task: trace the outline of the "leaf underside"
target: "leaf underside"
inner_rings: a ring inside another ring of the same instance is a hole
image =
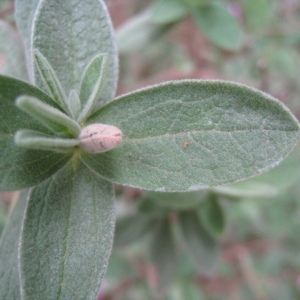
[[[278,164],[291,150],[299,139],[299,124],[289,111],[277,100],[261,92],[239,84],[219,81],[205,81],[190,80],[170,82],[137,91],[120,97],[104,106],[88,119],[88,124],[100,122],[116,126],[123,131],[123,142],[116,148],[106,153],[93,155],[82,152],[81,157],[85,164],[105,178],[121,184],[157,191],[192,191],[242,180],[267,171]]]

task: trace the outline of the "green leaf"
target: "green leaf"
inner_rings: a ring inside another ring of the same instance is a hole
[[[39,51],[40,50],[35,49],[34,52],[34,57],[37,67],[44,85],[47,89],[48,93],[65,112],[70,112],[70,110],[67,104],[67,98],[57,77],[54,71],[51,66],[47,60]]]
[[[60,132],[67,133],[71,132],[75,137],[79,136],[81,129],[78,123],[59,110],[45,103],[34,97],[26,96],[20,96],[16,101],[16,105],[21,109],[42,123],[53,132],[60,133]]]
[[[0,21],[0,40],[4,42],[0,42],[0,72],[1,74],[10,76],[25,80],[28,80],[28,75],[27,71],[26,66],[24,51],[21,38],[12,27],[3,21]]]
[[[197,192],[175,193],[168,193],[152,192],[148,192],[147,195],[148,198],[153,200],[157,205],[170,208],[170,209],[179,210],[184,210],[199,206],[200,203],[207,197],[208,193],[207,191],[197,191]]]
[[[186,249],[190,257],[194,264],[197,269],[201,274],[210,275],[214,272],[217,264],[219,253],[219,247],[216,241],[205,229],[201,221],[196,212],[181,212],[179,215],[179,225],[181,229],[182,237]]]
[[[31,118],[15,106],[15,99],[24,94],[36,97],[51,105],[56,106],[52,99],[40,90],[24,82],[11,78],[0,75],[0,165],[0,191],[15,190],[33,186],[47,179],[66,163],[69,159],[71,155],[44,151],[30,150],[17,147],[14,143],[14,133],[21,128],[30,129],[50,134],[51,132],[39,122]]]
[[[144,89],[122,96],[109,103],[88,119],[88,123],[103,123],[113,125],[121,129],[123,133],[123,142],[112,150],[102,154],[94,154],[82,153],[81,158],[89,167],[109,180],[123,184],[151,190],[171,192],[178,191],[192,191],[237,181],[265,172],[277,165],[291,150],[299,139],[299,124],[290,112],[277,100],[263,93],[240,84],[220,81],[205,81],[190,80],[169,82]]]
[[[189,12],[188,7],[182,0],[159,0],[155,2],[151,8],[151,20],[155,23],[159,23],[163,24],[167,23],[171,23],[179,20],[186,16]]]
[[[21,299],[20,292],[19,265],[18,252],[20,244],[20,237],[22,224],[27,203],[28,191],[22,191],[16,204],[10,215],[0,241],[0,279],[0,299],[8,300],[11,299]]]
[[[4,229],[6,223],[8,211],[7,205],[3,203],[0,202],[0,238],[1,236],[1,235]]]
[[[276,196],[278,190],[276,186],[258,181],[258,179],[252,179],[224,186],[222,186],[213,188],[213,192],[219,195],[228,199],[252,198],[270,198]]]
[[[258,198],[269,198],[274,197],[278,195],[278,193],[282,192],[290,188],[293,184],[297,184],[300,178],[300,168],[295,167],[299,165],[300,159],[300,145],[298,144],[290,155],[284,159],[282,163],[278,166],[268,172],[258,176],[254,178],[249,179],[245,181],[232,184],[226,186],[214,187],[213,192],[218,194],[225,198],[234,200],[242,198],[249,198],[253,199]]]
[[[167,218],[163,218],[157,225],[155,229],[154,234],[149,247],[150,254],[150,258],[156,269],[158,280],[158,285],[157,287],[158,293],[163,294],[166,292],[169,286],[172,282],[174,278],[177,264],[177,251],[175,242],[171,226],[172,226],[171,221]]]
[[[107,54],[99,54],[90,62],[85,71],[82,77],[80,87],[80,92],[79,96],[81,103],[82,111],[78,118],[78,122],[84,121],[89,116],[97,102],[100,92],[102,88],[105,75],[107,71],[106,69],[107,59]]]
[[[169,209],[158,205],[151,197],[148,197],[148,193],[142,198],[141,198],[137,205],[138,209],[138,211],[145,214],[146,215],[153,216],[159,218],[163,217],[166,213],[169,213]]]
[[[68,104],[69,109],[70,108],[71,114],[75,120],[76,119],[77,119],[80,113],[81,109],[81,105],[79,97],[76,91],[75,90],[71,90],[69,96],[67,100]]]
[[[262,30],[263,27],[267,25],[267,24],[270,19],[271,14],[272,10],[269,2],[265,0],[254,0],[250,1],[246,0],[241,1],[243,9],[245,15],[246,23],[249,29],[253,31],[256,30]]]
[[[236,51],[241,47],[243,39],[243,35],[241,30],[234,16],[230,14],[227,8],[224,4],[218,3],[212,1],[208,3],[194,8],[191,11],[193,18],[196,24],[204,35],[212,42],[216,45],[226,50]]]
[[[198,212],[204,227],[212,236],[217,238],[221,236],[224,231],[225,227],[225,218],[222,207],[221,206],[216,196],[212,194],[206,201],[204,201],[200,204]]]
[[[278,166],[270,171],[255,178],[251,179],[254,183],[259,184],[269,184],[275,187],[280,190],[286,190],[294,184],[298,184],[300,177],[300,169],[298,166],[300,162],[300,144],[298,144],[290,155],[284,159],[284,161]]]
[[[32,50],[31,46],[32,42],[32,29],[34,17],[40,0],[15,0],[15,17],[18,28],[21,33],[24,40],[26,56],[27,58],[27,67],[29,71],[29,75],[32,82],[33,77],[32,64]]]
[[[49,3],[49,0],[41,0],[39,5],[34,23],[33,36],[33,49],[39,49],[47,59],[56,73],[59,80],[67,95],[73,88],[78,92],[82,75],[86,67],[95,56],[100,53],[107,53],[107,71],[100,97],[98,98],[97,108],[114,97],[117,81],[117,52],[115,42],[113,36],[113,31],[107,10],[103,1],[95,0],[86,1],[74,0],[66,1],[60,0]],[[42,87],[41,83],[37,81],[38,85]],[[35,71],[36,79],[38,75]]]
[[[68,152],[75,146],[79,144],[79,140],[73,139],[69,139],[61,138],[50,135],[45,134],[40,132],[31,130],[24,129],[18,131],[15,135],[15,144],[20,147],[23,147],[31,149],[36,149],[53,151],[60,152]]]
[[[117,247],[125,246],[129,244],[146,235],[154,224],[155,218],[146,214],[138,212],[132,215],[122,217],[117,220],[114,241],[114,246]]]
[[[157,24],[151,21],[151,11],[146,11],[132,18],[121,27],[117,32],[117,37],[118,51],[122,54],[126,54],[138,51],[143,49],[149,46],[164,34],[173,24]]]
[[[22,278],[22,293],[24,299],[95,299],[100,282],[105,273],[112,246],[115,217],[112,185],[81,165],[74,161],[74,165],[69,164],[62,169],[47,181],[35,188],[31,192],[24,222],[20,251]]]

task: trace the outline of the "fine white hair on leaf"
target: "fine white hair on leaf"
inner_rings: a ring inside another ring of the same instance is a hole
[[[79,146],[84,150],[89,153],[101,153],[109,151],[117,146],[122,140],[122,131],[118,128],[114,126],[105,124],[99,124],[93,124],[89,125],[81,130],[79,137],[79,142],[80,140]]]

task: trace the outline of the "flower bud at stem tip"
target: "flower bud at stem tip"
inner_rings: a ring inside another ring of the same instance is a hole
[[[84,150],[89,153],[101,153],[109,151],[116,147],[122,140],[122,131],[118,128],[114,126],[110,125],[102,124],[91,124],[81,130],[79,137],[79,142],[80,140],[79,146]]]

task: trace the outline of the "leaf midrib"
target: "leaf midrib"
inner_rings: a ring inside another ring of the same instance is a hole
[[[226,134],[230,135],[234,133],[255,132],[266,132],[264,133],[273,132],[293,132],[297,132],[300,130],[295,128],[296,129],[289,129],[285,130],[281,129],[254,129],[236,130],[230,131],[214,130],[216,129],[210,130],[200,130],[184,131],[176,133],[167,133],[160,135],[150,136],[137,138],[133,137],[124,136],[123,141],[137,141],[144,140],[159,139],[165,137],[176,137],[181,135],[184,136],[192,134],[206,133],[217,134]]]

